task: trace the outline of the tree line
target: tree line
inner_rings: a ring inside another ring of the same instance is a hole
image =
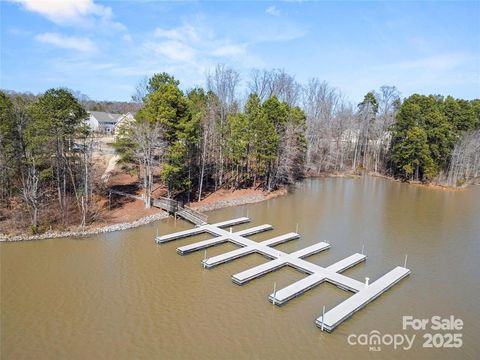
[[[129,112],[133,114],[140,108],[140,104],[134,101],[110,101],[106,100],[100,101],[90,99],[87,95],[79,91],[66,88],[63,89],[68,90],[87,111],[99,111],[111,113],[122,114]],[[31,102],[44,94],[34,94],[30,92],[19,92],[11,90],[3,90],[11,98],[21,97],[25,100]]]
[[[406,99],[401,105],[392,129],[392,137],[389,160],[392,174],[403,179],[430,181],[438,177],[441,182],[447,179],[447,183],[453,186],[462,184],[472,178],[478,177],[480,166],[478,148],[480,141],[477,131],[480,127],[480,99],[468,101],[451,97],[433,96],[424,96],[415,94]]]
[[[206,86],[183,91],[178,80],[166,73],[159,73],[139,83],[134,96],[135,121],[121,128],[114,145],[125,167],[135,169],[141,180],[146,206],[150,206],[154,186],[164,185],[167,196],[189,201],[201,200],[207,193],[223,188],[259,188],[269,191],[307,176],[365,170],[384,174],[404,180],[433,181],[457,187],[478,178],[480,166],[480,100],[465,100],[433,95],[426,96],[416,94],[402,100],[399,91],[393,86],[385,86],[367,93],[359,104],[351,104],[337,88],[317,79],[301,84],[283,70],[254,70],[243,84],[239,72],[224,65],[219,65],[207,74]],[[40,223],[75,224],[85,225],[94,220],[97,212],[96,200],[104,195],[102,184],[95,179],[95,164],[92,159],[92,132],[85,124],[87,114],[86,99],[67,89],[51,89],[39,96],[27,96],[15,93],[0,92],[0,200],[4,209],[20,206],[29,215],[32,228],[36,231]],[[44,221],[40,221],[39,214],[43,214]]]
[[[36,232],[40,223],[40,212],[47,213],[50,221],[61,226],[66,226],[72,223],[84,225],[91,220],[92,208],[91,204],[92,186],[90,132],[85,123],[87,112],[70,92],[64,89],[50,89],[40,96],[33,99],[20,96],[9,97],[5,92],[0,92],[0,199],[3,209],[13,208],[18,199],[22,200],[19,207],[29,214],[32,231]]]
[[[195,88],[183,93],[179,88],[179,82],[170,75],[164,73],[154,75],[146,84],[142,97],[143,105],[136,115],[136,121],[122,128],[115,145],[124,162],[138,164],[142,174],[146,206],[150,204],[154,175],[160,176],[167,188],[168,196],[184,197],[186,201],[200,200],[205,191],[217,190],[221,187],[260,187],[270,191],[281,184],[290,183],[303,176],[304,160],[306,150],[305,129],[305,113],[297,106],[292,106],[273,95],[264,101],[256,94],[251,94],[242,108],[234,96],[234,92],[236,73],[218,74],[218,79],[210,79],[210,89]],[[224,68],[216,70],[223,73]]]

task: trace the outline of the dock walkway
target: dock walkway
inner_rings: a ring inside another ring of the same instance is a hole
[[[371,284],[365,287],[360,291],[324,314],[324,316],[320,316],[316,321],[316,325],[323,330],[330,332],[342,322],[352,316],[356,312],[375,299],[405,277],[409,275],[411,271],[403,267],[398,266]]]
[[[156,237],[156,243],[163,243],[199,234],[208,233],[214,237],[177,248],[177,252],[182,255],[227,242],[232,243],[240,248],[202,260],[203,268],[211,268],[253,253],[257,253],[271,260],[236,274],[232,275],[232,281],[240,285],[276,270],[284,266],[289,266],[309,275],[308,276],[270,294],[268,298],[275,305],[281,305],[324,282],[328,282],[355,294],[332,309],[316,320],[316,325],[324,331],[331,331],[342,322],[364,306],[379,296],[402,279],[410,274],[410,270],[404,267],[397,267],[369,285],[368,280],[364,283],[340,273],[364,261],[368,258],[364,254],[356,253],[326,267],[319,266],[306,260],[305,258],[330,248],[330,244],[326,242],[319,242],[290,253],[277,250],[273,246],[299,238],[299,234],[293,232],[277,236],[268,240],[257,242],[245,237],[272,229],[270,224],[261,225],[234,232],[231,227],[229,232],[223,229],[248,222],[250,218],[243,217],[221,222],[214,224],[203,224],[192,229],[181,231],[171,234]]]

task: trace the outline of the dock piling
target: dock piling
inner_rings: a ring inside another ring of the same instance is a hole
[[[325,308],[325,304],[323,307],[322,316],[321,329],[323,332],[324,328],[324,322]]]
[[[275,305],[276,291],[276,282],[274,282],[273,291],[273,302],[272,300],[273,305]]]
[[[408,256],[407,254],[405,255],[404,268],[406,268]]]

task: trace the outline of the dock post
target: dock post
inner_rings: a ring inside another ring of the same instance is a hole
[[[298,235],[299,226],[298,222],[296,225],[296,232]]]
[[[405,255],[404,268],[406,268],[408,256],[407,254]]]
[[[364,255],[364,244],[362,244],[362,249],[361,254]]]
[[[273,305],[275,305],[276,293],[276,282],[274,282],[273,293],[273,302],[272,300]]]
[[[369,284],[369,277],[365,277],[365,286],[368,286]]]
[[[322,317],[321,329],[323,332],[324,328],[324,321],[325,309],[325,305],[323,306]]]

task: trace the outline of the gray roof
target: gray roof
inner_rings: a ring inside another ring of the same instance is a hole
[[[117,114],[104,112],[94,111],[89,111],[89,114],[93,116],[99,123],[112,122],[118,122],[119,120],[123,115],[124,114]]]

